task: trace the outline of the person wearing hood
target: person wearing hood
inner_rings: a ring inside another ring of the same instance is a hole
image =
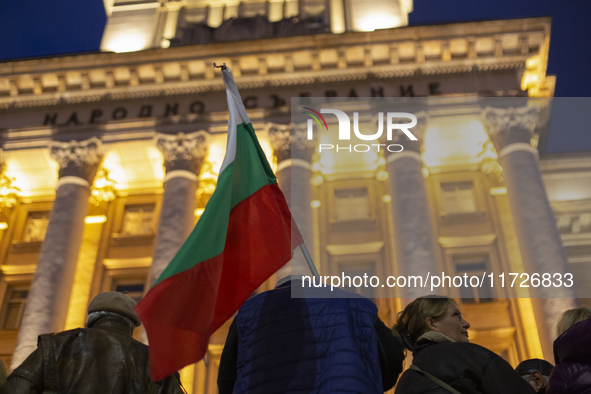
[[[579,394],[591,394],[591,311],[586,308],[578,308],[565,311],[557,324],[557,338],[553,345],[553,350],[556,364],[550,377],[547,393],[552,394],[574,393]]]
[[[535,394],[534,388],[518,375],[506,360],[484,347],[470,343],[468,330],[471,326],[464,318],[456,302],[451,298],[435,296],[419,297],[412,302],[398,315],[397,322],[393,328],[394,333],[401,338],[407,349],[412,351],[413,362],[400,378],[395,390],[395,394],[419,394],[423,393],[436,394]]]
[[[148,351],[148,346],[132,338],[135,327],[141,325],[140,319],[133,309],[136,304],[135,300],[121,293],[107,292],[98,295],[92,300],[88,308],[87,328],[81,328],[54,334],[45,334],[39,336],[37,349],[19,366],[10,375],[3,390],[8,394],[56,393],[71,394],[146,394],[178,394],[182,393],[177,373],[158,382],[151,382]]]

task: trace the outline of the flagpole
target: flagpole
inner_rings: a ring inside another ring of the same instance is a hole
[[[307,248],[304,242],[303,244],[300,244],[300,248],[305,258],[309,268],[311,272],[318,281],[320,281],[320,277],[315,265]],[[225,63],[219,66],[215,63],[213,63],[214,68],[220,68],[224,71],[227,67]]]
[[[300,243],[300,248],[305,258],[309,268],[312,273],[319,282],[320,278],[320,277],[315,265],[305,244],[306,243],[302,243],[301,245]]]

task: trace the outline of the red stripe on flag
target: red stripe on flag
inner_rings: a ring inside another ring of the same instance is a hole
[[[151,374],[153,380],[163,379],[184,366],[201,360],[206,353],[209,336],[231,317],[256,289],[274,273],[291,259],[293,249],[303,242],[302,236],[294,225],[292,234],[292,218],[284,197],[277,184],[265,186],[238,204],[231,212],[224,251],[220,255],[200,263],[188,270],[166,279],[154,286],[135,309],[142,321],[148,322],[146,329],[150,343]]]

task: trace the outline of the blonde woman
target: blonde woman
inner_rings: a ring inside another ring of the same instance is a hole
[[[400,337],[408,350],[412,350],[413,362],[409,369],[403,373],[396,388],[395,394],[418,394],[423,393],[438,394],[460,393],[465,394],[479,393],[488,394],[535,394],[533,387],[523,380],[503,358],[483,347],[470,343],[468,330],[471,326],[464,318],[456,302],[452,299],[444,297],[421,297],[409,304],[398,316],[397,323],[393,328],[394,333]]]
[[[558,337],[555,341],[553,347],[556,366],[553,371],[550,377],[548,390],[548,394],[559,394],[566,393],[591,394],[591,311],[586,308],[578,308],[565,311],[559,321],[557,327],[557,333]]]

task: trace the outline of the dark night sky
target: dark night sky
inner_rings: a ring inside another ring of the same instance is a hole
[[[410,25],[481,20],[549,16],[553,16],[548,73],[557,75],[556,97],[588,97],[591,90],[591,74],[588,70],[591,63],[590,43],[591,39],[591,1],[582,0],[414,0],[414,12],[410,14]],[[84,52],[98,51],[101,37],[106,21],[106,17],[102,0],[0,0],[0,61],[12,59]],[[591,130],[581,122],[573,122],[567,130],[556,131],[553,124],[549,139],[548,152],[591,151]],[[589,108],[591,99],[578,102],[580,108]]]

